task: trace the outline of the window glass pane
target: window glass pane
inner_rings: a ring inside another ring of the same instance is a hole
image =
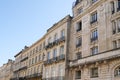
[[[81,71],[76,71],[76,79],[81,79]]]
[[[47,56],[47,60],[51,59],[50,58],[50,52],[48,52]]]
[[[64,37],[65,35],[65,31],[63,29],[61,32],[61,37]]]
[[[60,55],[63,54],[64,54],[64,46],[61,46],[60,49]]]
[[[57,55],[57,49],[54,49],[53,52],[53,57],[56,57]]]
[[[97,77],[98,77],[98,68],[92,68],[91,71],[91,76],[92,78]]]
[[[115,71],[114,75],[116,76],[120,76],[120,66],[116,68]]]

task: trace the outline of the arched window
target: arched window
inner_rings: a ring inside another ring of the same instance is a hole
[[[120,66],[118,66],[115,70],[115,74],[114,72],[115,77],[120,76]]]

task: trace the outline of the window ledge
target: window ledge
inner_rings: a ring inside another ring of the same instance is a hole
[[[120,11],[116,12],[115,13],[111,15],[111,21],[116,19],[119,18],[120,12]]]
[[[98,21],[94,21],[96,22],[90,23],[91,28],[92,27],[94,27],[98,25]]]

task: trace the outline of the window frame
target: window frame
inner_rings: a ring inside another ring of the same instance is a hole
[[[91,48],[91,55],[95,55],[98,54],[98,46],[95,46]]]
[[[91,22],[90,23],[92,24],[98,21],[98,12],[96,11],[92,13],[90,19]]]
[[[75,79],[81,79],[81,70],[79,70],[75,72]],[[78,73],[79,71],[79,75]]]
[[[118,68],[115,68],[114,73],[115,78],[116,77],[120,77],[120,66],[116,67]]]
[[[99,75],[98,67],[93,67],[95,68],[91,68],[91,73],[90,77],[93,78],[97,78]],[[97,71],[97,72],[96,73],[96,71]]]

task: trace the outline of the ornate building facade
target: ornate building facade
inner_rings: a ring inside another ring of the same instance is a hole
[[[69,58],[70,60],[69,69],[68,71],[69,75],[68,80],[119,80],[120,78],[120,30],[119,32],[120,26],[120,0],[77,0],[74,5],[73,8],[73,13],[74,15],[72,20],[72,24],[71,31],[69,52],[70,52]]]

